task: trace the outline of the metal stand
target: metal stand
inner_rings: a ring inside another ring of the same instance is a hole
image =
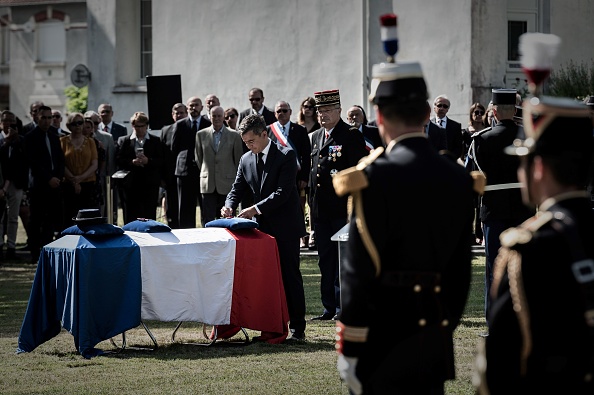
[[[127,347],[126,332],[122,332],[122,342],[121,346],[118,346],[113,338],[109,338],[111,343],[117,349],[112,353],[118,354],[127,349],[147,351],[154,351],[158,348],[158,344],[154,336],[145,323],[141,321],[141,324],[150,338],[155,347],[138,347],[140,346]]]
[[[243,334],[244,338],[243,340],[237,340],[217,339],[217,327],[215,326],[212,327],[212,338],[208,335],[207,330],[207,324],[202,323],[202,333],[204,338],[208,340],[208,342],[198,343],[200,342],[182,342],[181,344],[201,346],[210,346],[216,343],[222,343],[232,345],[245,345],[249,344],[250,339],[248,334],[246,330],[242,327],[239,328]],[[183,322],[179,322],[172,334],[171,339],[172,343],[175,342],[175,336],[180,327],[182,326]]]

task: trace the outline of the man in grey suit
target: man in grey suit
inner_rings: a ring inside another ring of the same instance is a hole
[[[228,129],[224,124],[224,108],[215,105],[210,112],[211,126],[201,130],[196,134],[195,157],[200,176],[200,192],[202,196],[202,208],[201,217],[203,226],[208,222],[214,220],[224,205],[226,196],[230,192],[243,151],[243,145],[239,133]]]
[[[255,204],[240,211],[238,218],[256,218],[260,230],[275,237],[278,248],[280,263],[290,322],[291,337],[286,340],[301,342],[305,340],[305,301],[302,277],[299,266],[299,239],[306,234],[303,213],[300,206],[295,179],[297,168],[297,157],[294,150],[273,143],[268,136],[265,123],[261,117],[249,114],[238,127],[242,139],[250,151],[242,156],[236,178],[221,213],[225,217],[233,215],[244,194],[252,194]]]

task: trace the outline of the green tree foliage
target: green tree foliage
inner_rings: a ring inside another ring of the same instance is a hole
[[[76,112],[84,113],[87,111],[88,99],[88,88],[87,86],[80,88],[71,85],[65,88],[64,91],[65,96],[68,98],[66,104],[67,110],[69,113]]]
[[[582,62],[578,64],[571,60],[566,64],[561,66],[558,70],[554,70],[551,74],[549,84],[549,94],[555,96],[575,98],[581,100],[590,95],[594,94],[594,60],[587,62]]]

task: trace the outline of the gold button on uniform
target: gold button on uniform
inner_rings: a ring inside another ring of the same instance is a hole
[[[422,327],[424,327],[426,325],[426,321],[425,319],[421,319],[418,321],[418,325]]]
[[[434,287],[434,292],[436,293],[440,293],[441,291],[441,287],[438,285]]]
[[[413,288],[414,292],[418,293],[421,292],[421,288],[422,289],[420,285],[419,284],[415,284]]]

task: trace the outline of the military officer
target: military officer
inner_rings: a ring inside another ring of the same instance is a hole
[[[496,262],[490,319],[490,335],[486,340],[486,381],[482,382],[484,394],[488,386],[489,394],[541,393],[594,394],[594,242],[594,216],[586,190],[592,158],[592,124],[586,106],[569,99],[533,98],[523,104],[525,141],[517,140],[506,152],[522,157],[518,173],[523,184],[522,191],[524,202],[539,208],[539,213],[516,228],[507,229],[501,236],[502,247]]]
[[[322,127],[312,134],[311,169],[309,181],[310,187],[310,198],[309,202],[315,231],[321,277],[321,298],[324,309],[321,315],[311,318],[315,320],[332,320],[340,310],[340,288],[338,274],[339,263],[337,242],[331,241],[331,237],[347,223],[347,196],[341,197],[337,196],[332,185],[332,178],[337,172],[357,164],[359,160],[368,153],[363,136],[358,130],[350,130],[350,126],[341,119],[341,113],[340,94],[338,90],[315,92],[314,97],[317,111]]]
[[[473,135],[474,160],[477,169],[485,175],[487,183],[484,194],[481,199],[480,216],[483,226],[485,245],[486,266],[485,275],[485,312],[488,325],[488,314],[490,307],[490,299],[489,292],[493,278],[493,264],[500,245],[499,236],[505,229],[519,225],[533,214],[522,202],[520,187],[517,177],[517,169],[519,161],[516,157],[505,155],[503,148],[512,144],[518,133],[518,127],[513,119],[516,108],[516,90],[510,89],[492,89],[492,96],[493,105],[492,110],[497,124],[492,128],[488,128]]]
[[[350,222],[346,257],[341,263],[342,310],[338,318],[338,370],[353,393],[378,394],[443,394],[445,381],[454,378],[454,361],[452,335],[462,315],[470,283],[471,249],[473,210],[473,179],[463,168],[433,149],[423,129],[430,116],[427,87],[419,63],[388,63],[374,66],[371,99],[374,104],[380,133],[387,146],[385,155],[382,148],[376,149],[355,168],[339,173],[334,182],[338,194],[352,193],[354,210]],[[445,210],[427,210],[437,193]],[[398,324],[389,326],[385,317]]]

